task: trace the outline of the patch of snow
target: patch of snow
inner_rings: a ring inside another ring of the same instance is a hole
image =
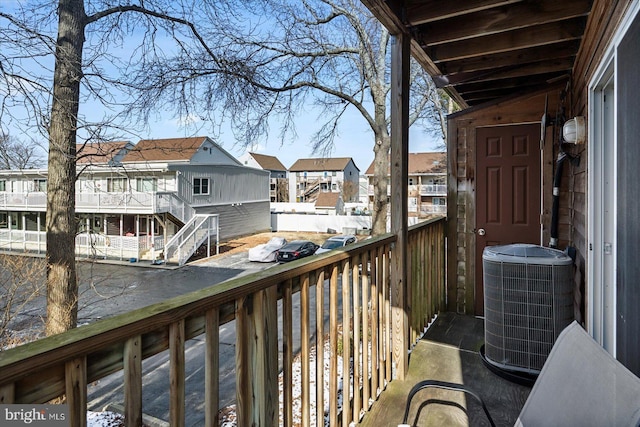
[[[104,411],[106,412],[99,412],[87,411],[87,427],[119,427],[124,426],[124,416],[120,414],[112,412]]]
[[[299,353],[294,359],[292,366],[292,376],[293,380],[292,389],[292,394],[293,406],[292,410],[293,420],[293,425],[298,426],[302,425],[302,385],[301,383],[302,373],[301,357]],[[309,397],[310,405],[310,425],[316,425],[316,347],[314,346],[310,348],[309,357],[309,371],[310,381],[309,388],[311,392]],[[329,384],[328,380],[330,372],[330,359],[331,355],[330,344],[327,339],[324,344],[324,379],[325,377],[324,389],[325,403],[324,401],[325,426],[329,426]],[[231,405],[220,410],[220,425],[223,427],[237,427],[235,405]],[[279,415],[280,425],[282,425],[283,419],[284,404],[283,400],[284,396],[283,391],[283,374],[279,374]],[[341,379],[338,384],[338,413],[341,409],[343,396],[342,389],[343,385]],[[337,360],[338,369],[337,376],[342,379],[342,371],[343,365],[342,358],[339,354]]]

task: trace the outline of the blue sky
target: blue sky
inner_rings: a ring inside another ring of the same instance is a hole
[[[266,142],[262,141],[251,147],[243,147],[236,143],[233,135],[230,129],[222,129],[219,138],[215,141],[233,155],[239,157],[248,151],[275,156],[288,168],[297,160],[301,158],[320,157],[321,154],[313,155],[311,151],[311,137],[320,124],[317,120],[317,116],[312,112],[307,111],[304,115],[298,115],[296,122],[297,138],[294,142],[286,142],[282,143],[278,137],[278,123],[274,120],[271,131],[273,135]],[[356,112],[348,112],[343,119],[339,127],[334,148],[328,156],[333,157],[351,157],[362,173],[367,169],[373,160],[374,154],[372,149],[374,141],[372,132],[363,118]],[[194,123],[188,127],[181,126],[176,119],[158,117],[158,121],[150,126],[151,130],[147,138],[166,138],[186,136],[214,136],[207,133],[208,124],[201,122]],[[411,152],[439,151],[438,145],[440,142],[426,134],[419,128],[411,129],[409,143]]]
[[[210,136],[234,156],[239,157],[248,151],[277,156],[286,167],[290,167],[297,159],[322,156],[312,154],[310,141],[313,134],[323,123],[318,122],[318,114],[313,105],[314,99],[310,99],[305,111],[299,114],[296,121],[297,139],[282,143],[279,137],[279,126],[277,119],[273,120],[269,137],[263,138],[256,145],[246,148],[237,143],[231,130],[226,126],[216,130],[220,133],[216,136],[212,130],[213,124],[195,120],[185,127],[185,120],[176,119],[173,113],[154,112],[150,117],[154,120],[146,130],[130,129],[132,135],[123,137],[135,143],[140,139],[153,138],[171,138],[187,136]],[[341,121],[333,149],[324,155],[334,157],[352,157],[360,171],[364,172],[373,160],[373,134],[366,122],[354,108],[345,113]],[[410,152],[434,151],[438,148],[438,142],[417,127],[410,132]],[[80,106],[80,115],[91,121],[101,122],[105,114],[114,113],[105,111],[102,105],[90,101]],[[10,135],[26,140],[21,129],[8,125],[6,121],[2,125],[4,130],[8,130]],[[0,9],[10,10],[14,2],[4,0],[0,0]],[[123,47],[125,58],[129,48],[137,44],[126,43]],[[34,130],[34,139],[41,139]],[[47,64],[51,69],[53,64]],[[103,64],[108,68],[109,64]]]

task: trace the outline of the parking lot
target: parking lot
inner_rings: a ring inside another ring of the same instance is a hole
[[[81,263],[79,274],[82,293],[80,300],[79,323],[88,323],[104,317],[123,313],[187,293],[208,287],[224,281],[273,267],[275,263],[250,262],[247,258],[248,249],[260,243],[266,243],[273,235],[283,236],[288,240],[305,238],[319,243],[323,242],[328,235],[313,233],[263,233],[258,235],[237,239],[222,245],[220,254],[192,262],[182,267],[160,266],[153,265],[149,262],[142,261],[138,263]]]

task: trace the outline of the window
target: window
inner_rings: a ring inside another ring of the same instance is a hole
[[[157,179],[155,178],[141,178],[137,179],[137,191],[140,192],[156,192],[157,190]]]
[[[0,229],[4,229],[8,228],[8,214],[5,212],[0,212]]]
[[[434,197],[432,200],[432,204],[435,205],[445,206],[446,204],[446,200],[447,199],[443,198]]]
[[[0,180],[0,192],[6,192],[6,180]]]
[[[107,192],[126,192],[127,186],[127,179],[125,178],[107,178]]]
[[[45,179],[35,179],[34,182],[34,191],[39,192],[46,192],[47,182],[47,180]]]
[[[196,195],[208,195],[209,193],[209,179],[207,178],[194,178],[193,183],[193,194]]]

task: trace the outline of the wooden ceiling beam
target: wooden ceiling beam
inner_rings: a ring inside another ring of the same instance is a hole
[[[453,74],[446,76],[438,76],[433,79],[437,86],[441,88],[449,86],[455,87],[459,85],[471,82],[477,83],[484,82],[535,75],[551,73],[570,73],[574,62],[574,57],[571,57],[554,60],[527,64],[475,72]]]
[[[444,61],[458,60],[480,56],[500,53],[514,50],[523,49],[566,41],[581,39],[586,25],[586,17],[579,17],[566,21],[549,23],[538,26],[519,29],[509,33],[503,33],[477,37],[472,39],[437,45],[431,47],[423,46],[430,58],[437,64]]]
[[[479,92],[470,94],[465,98],[469,105],[473,106],[498,99],[518,96],[536,91],[548,85],[545,84],[515,89],[510,88],[502,89],[494,89],[483,92]]]
[[[477,0],[455,1],[429,0],[423,1],[409,0],[405,7],[405,14],[409,22],[413,25],[418,25],[439,20],[450,18],[510,4],[519,2],[523,0]]]
[[[445,19],[417,26],[413,30],[414,34],[420,34],[419,43],[429,46],[442,43],[448,43],[460,40],[471,39],[478,36],[501,33],[534,26],[588,15],[591,5],[591,0],[541,0],[514,4],[507,7],[501,7],[485,10],[471,14]]]
[[[554,73],[548,73],[531,76],[523,76],[511,78],[495,80],[488,82],[476,82],[454,86],[456,90],[464,97],[478,93],[487,92],[487,88],[494,89],[498,89],[502,90],[509,89],[516,90],[520,88],[525,88],[531,86],[536,86],[553,81],[566,74],[559,72]]]
[[[537,63],[547,61],[553,61],[576,56],[579,45],[579,41],[570,41],[557,44],[549,45],[485,56],[447,62],[437,64],[443,75],[467,72],[489,70],[504,67],[523,65],[531,63]]]

